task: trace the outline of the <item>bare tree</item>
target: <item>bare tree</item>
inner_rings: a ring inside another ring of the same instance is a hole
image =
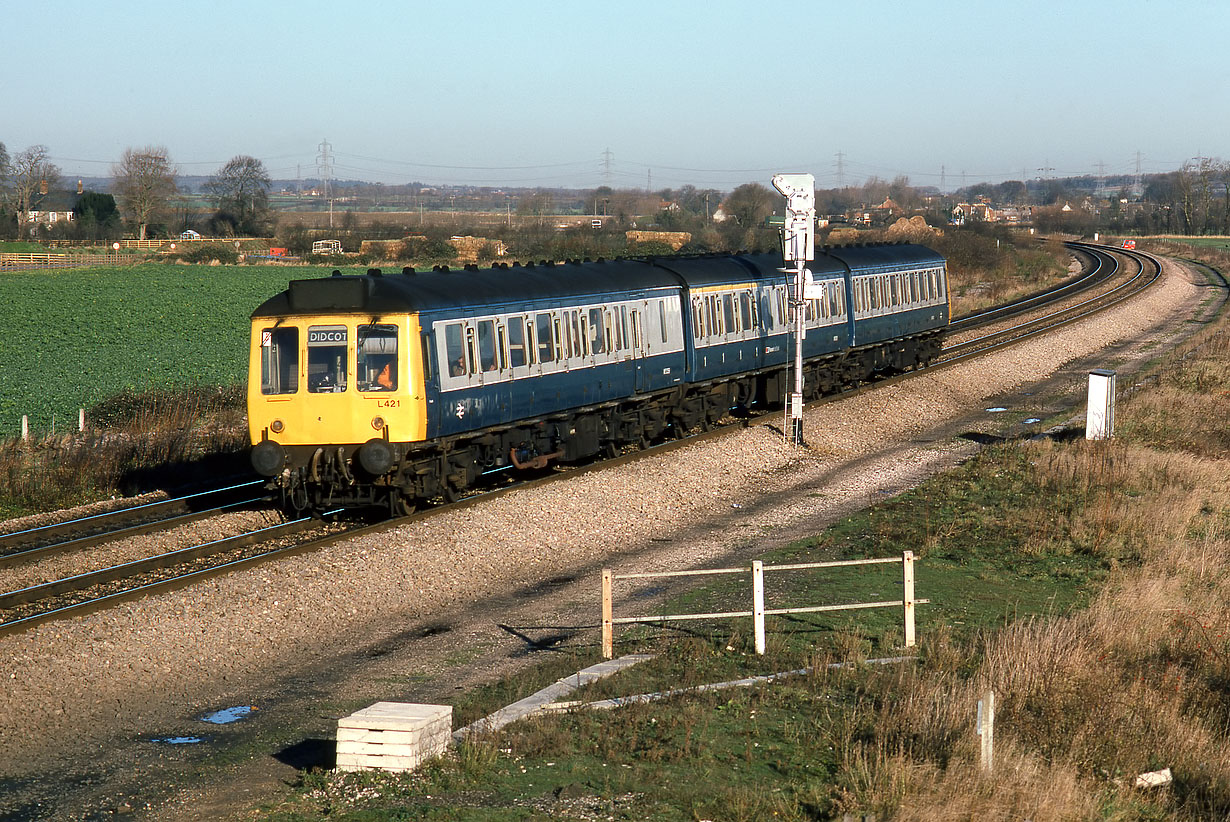
[[[217,211],[214,218],[215,225],[228,228],[236,233],[258,234],[267,227],[269,207],[268,202],[271,180],[261,160],[245,155],[238,155],[227,162],[202,188],[213,198]]]
[[[11,162],[11,171],[13,182],[11,195],[18,222],[18,238],[27,234],[29,227],[29,215],[39,201],[49,190],[58,186],[60,175],[60,169],[48,160],[48,148],[43,145],[33,145],[15,155]]]
[[[748,183],[735,188],[722,204],[723,210],[743,228],[753,228],[760,227],[768,216],[772,214],[780,198],[760,183]]]
[[[171,198],[177,191],[176,178],[177,172],[170,159],[166,147],[157,146],[135,150],[131,148],[125,150],[120,162],[112,166],[113,190],[122,208],[138,229],[138,239],[145,240],[148,225],[167,210]]]

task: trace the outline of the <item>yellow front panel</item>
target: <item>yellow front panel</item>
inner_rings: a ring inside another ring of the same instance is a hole
[[[417,315],[382,317],[339,315],[283,318],[280,322],[267,318],[255,319],[251,330],[248,399],[250,437],[254,445],[266,438],[285,445],[322,445],[359,443],[386,436],[391,442],[413,442],[425,439],[426,426],[420,329]],[[360,379],[356,327],[375,323],[397,327],[396,372],[384,372],[384,378],[396,384],[392,390],[380,386],[376,379]],[[329,382],[321,373],[319,355],[313,362],[308,349],[324,336],[340,343],[326,350],[332,371],[345,377]],[[283,367],[280,372],[266,362],[277,339],[283,346]],[[290,364],[287,341],[296,335],[297,363]],[[345,340],[344,356],[340,341]]]

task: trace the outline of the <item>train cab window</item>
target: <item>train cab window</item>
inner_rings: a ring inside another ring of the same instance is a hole
[[[307,365],[308,391],[314,393],[336,393],[345,392],[347,385],[347,355],[349,332],[347,326],[337,325],[309,326],[307,346]]]
[[[261,333],[261,392],[267,395],[292,394],[298,390],[299,359],[299,329],[291,327],[283,328],[264,328]]]
[[[547,313],[538,313],[535,318],[536,328],[536,346],[538,362],[543,363],[550,363],[556,359],[554,355],[555,349],[552,331],[553,323],[552,315]]]
[[[398,338],[396,325],[361,325],[357,327],[357,372],[359,391],[391,391],[397,389],[397,350]]]
[[[489,320],[477,321],[478,360],[481,370],[485,372],[494,371],[500,367],[497,358],[495,327],[494,321]]]
[[[465,353],[463,327],[462,323],[453,323],[445,326],[445,358],[449,375],[453,377],[461,377],[466,375],[469,370]]]
[[[525,366],[528,362],[525,330],[525,326],[519,316],[510,319],[506,328],[508,348],[508,363],[513,368],[519,368]]]
[[[590,343],[590,352],[595,355],[602,354],[607,351],[606,332],[602,309],[598,308],[588,310],[588,331]]]

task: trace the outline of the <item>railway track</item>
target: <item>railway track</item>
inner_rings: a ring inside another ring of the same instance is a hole
[[[996,309],[976,316],[985,318],[975,324],[963,324],[960,330],[970,330],[999,323],[1007,319],[1022,318],[1021,322],[972,339],[945,346],[941,355],[930,367],[939,367],[986,354],[1030,337],[1045,333],[1105,310],[1144,291],[1161,277],[1161,262],[1142,252],[1118,251],[1113,254],[1085,244],[1069,244],[1090,251],[1098,261],[1097,270],[1103,272],[1096,278],[1080,277],[1080,289],[1068,284],[1055,290],[1051,299],[1036,303],[1038,297],[1025,298],[1019,310]],[[1135,264],[1135,271],[1122,277],[1120,282],[1112,282],[1121,273],[1116,254],[1121,254]],[[1038,316],[1027,315],[1065,301],[1066,305]],[[1110,287],[1096,293],[1088,293],[1104,283]]]
[[[440,507],[377,524],[340,523],[305,518],[18,590],[0,594],[0,635],[21,631],[43,622],[80,615],[159,592],[165,592],[244,567],[325,547],[341,539],[376,533],[434,514]],[[1019,318],[1020,322],[945,348],[940,360],[929,368],[940,368],[986,354],[1096,313],[1139,293],[1160,278],[1161,263],[1143,252],[1108,250],[1083,244],[1068,245],[1096,261],[1089,272],[1048,292],[955,321],[952,326],[967,331]],[[146,522],[99,528],[99,522],[111,522],[113,514],[0,536],[0,567],[141,533],[148,533],[214,514],[229,506],[205,506],[205,494],[151,505],[144,515],[133,509],[115,513],[151,517]],[[570,478],[726,435],[739,428],[770,422],[782,413],[776,410],[591,464],[554,471],[543,477],[484,491],[441,507],[462,508],[510,491]],[[808,402],[811,407],[891,382],[909,379],[919,372],[911,372]],[[1136,271],[1122,276],[1117,256],[1134,260]],[[260,481],[234,486],[211,493],[252,491]],[[166,517],[152,512],[174,510],[178,504],[179,513]],[[1060,310],[1047,313],[1046,306],[1066,302]],[[86,536],[71,536],[75,529],[94,530]],[[183,507],[194,505],[202,510],[183,512]]]
[[[61,553],[83,550],[111,541],[167,529],[266,500],[261,481],[246,481],[220,488],[28,529],[0,534],[0,568]]]

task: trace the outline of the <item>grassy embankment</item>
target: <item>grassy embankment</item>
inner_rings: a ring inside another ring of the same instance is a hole
[[[0,342],[3,383],[0,405],[0,518],[149,489],[150,472],[163,465],[236,450],[244,444],[242,391],[237,387],[245,377],[249,312],[265,298],[284,288],[290,279],[324,275],[330,268],[148,264],[132,267],[6,273],[0,280],[0,295],[11,321]],[[958,314],[995,300],[1039,289],[1064,272],[1062,249],[998,247],[994,238],[967,233],[936,240],[937,249],[950,257],[954,309]],[[27,446],[16,440],[22,415],[29,416],[34,440]],[[86,408],[89,434],[75,435],[78,408]]]
[[[0,518],[140,490],[134,478],[169,462],[179,462],[238,448],[246,436],[241,384],[247,368],[248,315],[254,307],[293,278],[325,275],[328,268],[148,265],[5,273],[0,279],[0,299],[6,307],[6,333],[0,337],[3,388],[0,397]],[[33,437],[27,445],[18,440],[22,415],[29,415]],[[77,435],[77,408],[87,408],[87,434]]]
[[[711,625],[691,636],[624,631],[617,652],[657,651],[660,657],[593,687],[582,698],[624,695],[812,666],[814,672],[770,686],[698,694],[606,713],[580,712],[518,723],[410,776],[307,774],[295,795],[253,817],[269,820],[504,819],[610,818],[673,820],[830,819],[848,813],[876,813],[880,819],[1221,820],[1230,815],[1230,433],[1230,321],[1224,318],[1156,365],[1156,378],[1120,395],[1116,441],[1019,441],[993,446],[959,469],[762,560],[773,563],[848,556],[884,556],[911,549],[919,553],[918,594],[933,601],[920,609],[920,657],[915,664],[828,669],[826,664],[896,654],[898,614],[770,619],[770,649],[765,659],[750,653],[747,624]],[[458,699],[454,716],[466,723],[597,659],[590,646],[554,653],[552,663]],[[885,598],[900,584],[888,573],[799,576],[770,600],[813,603]],[[987,688],[997,695],[995,770],[982,774],[973,730],[976,701]],[[701,588],[664,607],[667,612],[745,608],[746,590],[732,583]],[[1174,785],[1148,790],[1131,787],[1136,773],[1170,767]]]

